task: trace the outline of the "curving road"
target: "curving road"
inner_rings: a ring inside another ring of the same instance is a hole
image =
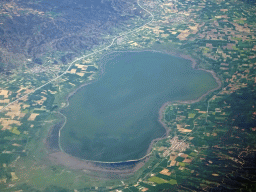
[[[70,63],[70,64],[66,70],[60,75],[50,80],[46,83],[36,88],[30,92],[15,100],[9,103],[1,109],[0,108],[0,112],[4,111],[5,109],[14,103],[32,94],[38,90],[39,90],[49,84],[55,81],[66,74],[75,62],[79,61],[80,60],[88,57],[105,50],[111,47],[118,38],[129,35],[130,34],[134,33],[140,30],[145,26],[149,24],[154,20],[154,16],[151,12],[144,8],[140,5],[139,0],[137,0],[137,3],[139,7],[149,14],[150,14],[151,18],[151,20],[143,25],[135,29],[124,33],[118,36],[114,37],[110,45],[106,46],[106,47],[89,54],[86,55],[76,59]]]

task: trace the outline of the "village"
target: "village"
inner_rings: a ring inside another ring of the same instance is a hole
[[[118,39],[117,43],[107,51],[142,50],[155,50],[187,58],[183,55],[189,55],[196,63],[195,68],[213,71],[221,82],[221,88],[206,95],[199,101],[186,103],[177,102],[169,104],[163,113],[163,121],[171,131],[168,137],[156,143],[153,147],[151,159],[135,174],[136,180],[122,179],[123,183],[119,179],[108,183],[104,181],[92,182],[86,174],[86,171],[77,172],[57,165],[46,166],[45,161],[47,154],[44,147],[44,139],[47,135],[50,127],[59,122],[59,116],[56,120],[57,110],[67,105],[65,98],[67,94],[75,90],[83,84],[96,78],[99,67],[98,62],[104,51],[74,63],[64,76],[34,93],[33,90],[64,72],[67,66],[53,65],[53,58],[48,57],[49,62],[32,68],[26,68],[21,72],[17,72],[6,79],[0,78],[0,127],[1,131],[0,140],[1,159],[0,164],[0,187],[13,191],[24,190],[44,189],[53,185],[54,179],[58,180],[58,188],[70,190],[71,183],[76,183],[74,191],[154,191],[168,189],[174,191],[206,191],[221,186],[229,190],[236,181],[236,190],[254,187],[249,183],[241,183],[240,177],[255,181],[254,172],[243,168],[255,166],[251,160],[255,154],[256,115],[255,106],[256,63],[255,12],[255,7],[239,1],[173,1],[164,1],[141,1],[154,15],[154,21],[137,32]],[[92,186],[87,187],[85,183]]]

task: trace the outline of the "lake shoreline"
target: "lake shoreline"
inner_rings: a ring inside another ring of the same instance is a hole
[[[167,106],[174,104],[193,104],[199,102],[208,95],[213,92],[221,88],[222,84],[221,85],[221,80],[217,77],[215,72],[209,70],[201,69],[196,69],[199,70],[205,71],[211,73],[214,78],[216,81],[218,85],[217,87],[212,89],[208,91],[204,94],[198,98],[197,99],[189,100],[172,101],[164,103],[162,106],[159,110],[159,118],[158,120],[166,130],[169,134],[170,130],[169,128],[168,128],[163,120],[164,119],[164,115],[163,114]]]
[[[191,61],[191,65],[193,69],[198,70],[204,71],[210,73],[213,77],[218,85],[217,87],[210,90],[205,93],[198,98],[197,99],[187,100],[169,101],[165,102],[159,110],[159,116],[158,120],[161,125],[165,128],[166,132],[165,136],[161,138],[157,138],[153,140],[152,141],[148,150],[147,151],[148,154],[152,149],[153,145],[160,140],[167,138],[171,130],[166,124],[164,121],[164,112],[167,106],[171,105],[172,104],[191,104],[199,102],[208,95],[213,92],[221,88],[222,84],[220,79],[218,78],[216,73],[214,71],[200,68],[195,68],[197,67],[197,63],[196,60],[189,55],[181,54],[183,53],[168,51],[170,52],[164,51],[163,50],[164,53],[169,54],[173,56],[185,59]]]
[[[132,162],[138,162],[139,166],[134,166],[131,171],[130,169],[124,172],[131,174],[135,172],[145,164],[148,160],[150,156],[153,145],[160,140],[167,138],[171,130],[168,127],[163,120],[163,114],[167,106],[175,103],[180,104],[190,104],[198,102],[202,100],[206,96],[212,92],[221,88],[221,80],[219,79],[214,71],[203,69],[199,69],[201,68],[196,69],[197,63],[195,59],[190,56],[175,52],[160,51],[152,50],[143,50],[141,51],[115,51],[105,55],[100,59],[102,59],[107,55],[114,53],[129,52],[144,52],[148,51],[162,53],[172,55],[172,56],[182,58],[191,61],[192,68],[196,70],[200,70],[205,71],[211,74],[217,83],[218,85],[217,87],[208,91],[197,99],[180,101],[168,102],[164,103],[159,110],[159,116],[158,120],[165,130],[166,133],[161,137],[152,140],[147,150],[146,155],[139,159],[135,160],[129,160]],[[104,172],[108,170],[92,165],[97,161],[79,159],[78,157],[74,157],[68,154],[61,150],[60,152],[49,154],[49,158],[52,160],[54,159],[55,163],[64,165],[74,169],[85,169],[98,171],[102,170]],[[69,98],[75,94],[79,90],[83,87],[92,83],[96,80],[97,82],[97,78],[90,81],[91,82],[86,82],[74,90],[65,97],[66,104],[61,110],[69,105]],[[99,75],[102,75],[104,72],[104,62],[100,67]],[[61,160],[64,156],[70,162],[67,164]],[[120,171],[111,169],[107,171],[121,174]],[[111,162],[98,162],[98,163],[107,164]],[[65,126],[64,123],[60,130]],[[117,164],[121,162],[119,162],[112,162]],[[80,164],[80,167],[75,165]],[[129,161],[122,161],[125,162],[129,162]],[[60,131],[59,134],[60,136]]]

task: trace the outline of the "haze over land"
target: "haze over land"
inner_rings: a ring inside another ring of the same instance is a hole
[[[85,0],[52,0],[1,0],[0,6],[0,191],[135,191],[255,191],[256,125],[255,96],[256,74],[256,9],[254,0],[134,0],[130,1],[116,0],[89,1]],[[70,154],[79,156],[82,150],[88,150],[96,160],[96,155],[114,160],[123,158],[107,151],[104,140],[111,146],[121,141],[135,149],[130,148],[127,159],[133,155],[139,157],[144,155],[151,140],[158,137],[163,125],[167,131],[167,136],[150,144],[149,157],[138,161],[117,163],[104,163],[80,160]],[[120,71],[123,64],[132,68],[119,74],[117,68],[107,69],[100,79],[102,56],[117,52],[128,53],[135,52],[138,57],[151,51],[162,57],[151,58],[140,67],[136,68],[131,64],[138,66],[135,62],[122,63],[124,56],[119,59]],[[128,123],[125,118],[118,119],[118,125],[123,123],[127,132],[113,131],[110,119],[100,120],[101,106],[106,108],[107,116],[128,117],[128,110],[134,118]],[[175,68],[161,67],[150,62],[158,63],[165,58],[174,58],[180,61],[174,65],[185,74],[181,81],[170,79],[180,74],[168,75]],[[69,155],[63,152],[58,142],[63,130],[63,138],[73,143],[62,148],[73,146],[76,141],[78,147],[74,151],[69,147]],[[137,114],[121,100],[132,94],[131,106],[142,110],[142,114]],[[79,121],[79,126],[75,118],[82,119],[84,112],[92,117],[84,120],[90,123],[89,132],[78,128],[87,126],[86,122]],[[185,92],[199,99],[180,102]],[[167,84],[175,81],[176,88],[164,93]],[[112,131],[109,135],[104,132],[100,123],[108,125]],[[118,100],[121,107],[109,108],[111,100]],[[139,129],[128,132],[129,125],[133,125],[138,129],[136,118],[140,120]],[[191,60],[195,69],[186,64],[182,65],[183,58]],[[175,100],[169,99],[176,89],[178,94]],[[162,97],[155,101],[149,100],[159,93]],[[83,96],[89,99],[91,106],[87,108]],[[74,111],[79,111],[79,115],[67,112],[72,106]],[[138,90],[128,86],[130,80],[139,80],[131,84]],[[71,93],[76,93],[70,99],[70,106],[66,99]],[[219,86],[211,91],[206,91],[216,86],[215,79]],[[107,85],[114,91],[107,92]],[[149,85],[154,85],[154,89],[150,90]],[[62,128],[63,122],[68,126]],[[147,131],[146,124],[152,132]],[[194,87],[187,90],[183,87]],[[91,91],[86,93],[86,87]],[[135,92],[141,93],[141,98]],[[80,87],[86,85],[76,92]]]
[[[10,72],[14,69],[24,65],[31,68],[37,64],[41,65],[47,61],[47,57],[52,57],[51,64],[62,63],[66,64],[82,53],[93,48],[97,45],[106,43],[107,39],[103,40],[102,37],[113,33],[113,29],[116,28],[122,32],[123,25],[128,24],[131,19],[139,18],[142,16],[136,5],[136,1],[110,0],[112,1],[92,0],[87,1],[81,0],[67,0],[63,1],[55,0],[40,0],[35,2],[31,0],[17,0],[13,1],[5,1],[1,3],[1,8],[2,12],[0,20],[0,47],[1,45],[0,56],[1,70],[5,72]]]

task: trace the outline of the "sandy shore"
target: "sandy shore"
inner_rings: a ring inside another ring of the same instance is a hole
[[[102,163],[102,164],[84,160],[81,160],[77,158],[62,152],[54,152],[56,153],[49,154],[49,158],[54,164],[61,165],[71,168],[71,169],[96,172],[103,173],[113,173],[120,176],[126,176],[131,174],[142,167],[148,159],[149,158],[145,158],[143,161],[139,161],[136,163],[131,165],[127,165],[113,166]]]
[[[166,132],[161,138],[157,138],[152,141],[149,147],[145,156],[138,160],[133,160],[138,162],[131,167],[124,169],[122,167],[118,168],[108,168],[97,165],[92,161],[83,160],[72,156],[63,152],[57,152],[49,154],[49,158],[54,164],[58,164],[66,166],[72,169],[76,169],[109,173],[114,173],[120,175],[129,175],[135,172],[142,167],[149,158],[150,157],[152,148],[155,143],[167,137],[171,131],[163,121],[163,115],[165,110],[167,106],[175,103],[180,104],[190,104],[198,102],[206,96],[212,92],[221,88],[221,80],[219,79],[214,71],[202,69],[196,69],[197,70],[202,70],[207,72],[211,74],[219,86],[213,89],[208,91],[197,99],[180,101],[168,102],[164,103],[159,110],[159,116],[158,120],[161,125],[165,128]],[[174,52],[163,52],[166,53],[178,57],[180,57],[191,61],[192,66],[195,70],[197,63],[196,60],[190,56],[179,53]],[[87,82],[80,86],[69,94],[66,98],[67,105],[65,107],[69,106],[69,98],[73,95],[80,89],[85,86],[92,83],[95,80]],[[104,74],[104,65],[99,73]],[[147,51],[159,52],[164,53],[161,51],[157,51],[149,50]],[[140,50],[135,52],[141,52]]]

